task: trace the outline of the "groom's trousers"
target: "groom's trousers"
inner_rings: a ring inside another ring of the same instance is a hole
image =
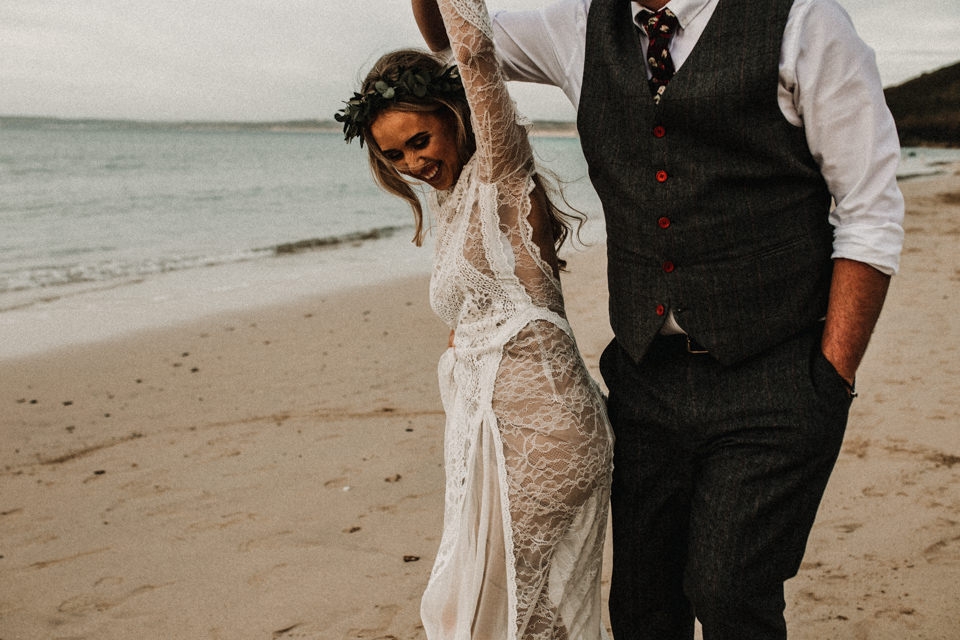
[[[731,366],[723,366],[708,354],[690,353],[684,336],[660,336],[640,362],[635,362],[614,340],[601,357],[601,372],[610,391],[609,411],[616,438],[612,498],[613,572],[609,610],[616,640],[692,640],[694,617],[701,621],[705,640],[764,640],[785,638],[783,582],[797,573],[818,507],[841,446],[850,402],[845,383],[820,351],[820,325],[760,355]]]

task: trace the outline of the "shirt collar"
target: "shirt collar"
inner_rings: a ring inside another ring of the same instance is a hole
[[[692,20],[694,20],[699,13],[709,5],[718,0],[671,0],[664,8],[668,8],[677,16],[681,29],[686,28]],[[637,14],[642,10],[650,11],[644,7],[641,2],[634,0],[632,2],[634,19]]]

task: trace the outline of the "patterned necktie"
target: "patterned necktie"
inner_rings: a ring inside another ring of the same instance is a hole
[[[653,77],[648,81],[655,103],[658,103],[667,85],[675,71],[674,65],[668,49],[669,43],[679,25],[678,19],[674,13],[668,9],[663,9],[655,13],[647,11],[641,11],[637,17],[637,22],[645,27],[648,36],[647,61]]]

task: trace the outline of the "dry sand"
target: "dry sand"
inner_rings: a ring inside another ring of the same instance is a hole
[[[175,327],[0,361],[0,639],[420,639],[419,600],[438,542],[442,511],[442,416],[435,378],[436,363],[448,334],[427,306],[425,277],[412,277],[382,286],[213,316]],[[960,638],[960,256],[960,165],[943,176],[903,182],[908,204],[904,259],[859,378],[860,398],[855,401],[844,448],[819,515],[800,574],[787,584],[788,618],[792,640]],[[568,309],[584,355],[593,369],[608,338],[602,246],[570,255],[571,272],[565,276]]]

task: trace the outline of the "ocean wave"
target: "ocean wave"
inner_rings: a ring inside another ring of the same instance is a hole
[[[302,240],[294,242],[278,244],[269,249],[278,255],[296,253],[306,251],[386,238],[390,237],[397,231],[409,229],[409,226],[385,226],[363,231],[353,232],[337,236],[331,236]]]
[[[408,228],[404,226],[384,226],[367,230],[301,240],[227,254],[218,255],[150,257],[137,260],[112,259],[81,263],[33,265],[28,267],[0,270],[0,295],[31,290],[111,281],[137,279],[169,272],[237,263],[322,249],[347,246],[391,237],[396,232]]]
[[[34,289],[140,277],[187,269],[239,262],[258,258],[257,251],[252,251],[223,256],[171,257],[150,258],[138,261],[125,261],[120,259],[106,260],[88,263],[77,263],[24,268],[11,272],[0,274],[0,294]]]

